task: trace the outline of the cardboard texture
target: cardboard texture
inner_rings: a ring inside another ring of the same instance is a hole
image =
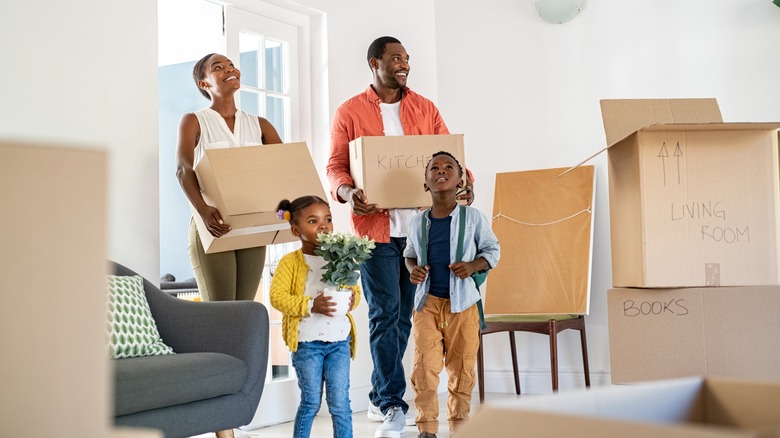
[[[109,419],[112,409],[111,384],[112,366],[106,358],[106,268],[108,192],[108,157],[104,151],[40,144],[36,145],[0,140],[0,203],[4,213],[0,218],[0,285],[4,303],[0,311],[0,343],[3,357],[0,402],[0,421],[3,436],[31,436],[30,425],[82,436],[99,437],[109,436]]]
[[[410,208],[427,207],[431,205],[430,194],[424,190],[424,179],[425,167],[433,154],[439,151],[446,151],[452,154],[466,170],[463,134],[447,135],[374,136],[360,137],[349,143],[351,175],[356,188],[362,189],[369,203],[375,203],[381,208]]]
[[[492,228],[501,243],[501,262],[490,273],[487,280],[484,304],[486,314],[588,314],[589,306],[592,249],[595,170],[593,166],[582,166],[557,179],[563,169],[550,169],[496,174]]]
[[[768,380],[780,382],[780,346],[769,334],[780,333],[780,286],[764,286],[757,287],[682,288],[678,289],[612,289],[608,291],[608,318],[612,383],[616,384],[690,376],[719,376]]]
[[[760,437],[774,437],[780,435],[780,417],[777,406],[780,406],[780,384],[773,382],[698,377],[652,382],[627,386],[600,387],[589,390],[509,400],[486,405],[481,409],[458,431],[458,435],[468,438],[491,436],[532,437],[536,438],[570,436],[654,438],[659,437],[685,438],[690,437],[713,438]]]
[[[602,112],[608,143],[608,155],[613,286],[657,288],[680,287],[770,285],[780,284],[779,272],[778,242],[780,195],[778,165],[778,123],[722,123],[715,99],[668,99],[664,100],[602,100]]]
[[[220,238],[214,238],[208,231],[199,214],[190,206],[205,252],[211,253],[288,242],[298,240],[291,233],[288,222],[277,218],[276,209],[280,200],[286,198],[290,200],[306,195],[314,195],[327,199],[309,151],[305,142],[231,148],[208,149],[195,168],[205,201],[218,209],[224,221],[234,229]]]

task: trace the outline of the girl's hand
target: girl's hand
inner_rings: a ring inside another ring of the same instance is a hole
[[[349,304],[349,311],[350,311],[354,308],[355,302],[355,292],[354,288],[350,287],[350,288],[352,291]]]
[[[477,270],[473,267],[471,262],[465,262],[461,261],[456,263],[451,264],[448,266],[451,270],[457,277],[461,279],[465,279],[472,275]]]
[[[316,313],[322,314],[326,316],[332,316],[333,312],[335,311],[336,303],[330,300],[330,297],[326,297],[322,292],[313,299],[313,304],[311,312]]]
[[[199,213],[210,234],[215,237],[220,237],[227,233],[232,229],[229,225],[224,223],[218,210],[212,206],[206,205]]]
[[[425,281],[429,270],[429,265],[424,267],[417,265],[410,274],[410,282],[416,285],[420,284]]]

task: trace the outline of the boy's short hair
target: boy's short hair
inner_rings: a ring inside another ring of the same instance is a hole
[[[463,167],[455,157],[450,153],[446,151],[438,151],[432,155],[425,167],[424,173],[427,174],[428,169],[431,163],[435,157],[442,155],[450,156],[456,164],[458,168],[459,173],[459,177],[463,177],[464,173]]]

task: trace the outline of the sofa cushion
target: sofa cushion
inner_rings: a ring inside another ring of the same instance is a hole
[[[173,350],[162,341],[145,295],[142,277],[138,275],[130,276],[121,276],[107,275],[107,282],[109,355],[115,359],[155,355],[174,354]]]
[[[154,409],[187,403],[239,392],[246,380],[248,371],[245,362],[227,354],[207,352],[209,353],[181,353],[174,355],[140,357],[115,360],[115,416],[119,416]]]

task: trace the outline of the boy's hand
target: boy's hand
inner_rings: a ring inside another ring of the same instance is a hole
[[[410,274],[410,282],[416,285],[420,284],[425,281],[429,270],[429,266],[424,267],[417,265]]]
[[[477,271],[474,267],[472,262],[464,262],[462,261],[451,264],[448,266],[451,270],[458,278],[463,279],[467,278]]]
[[[313,299],[313,304],[311,312],[316,313],[322,314],[326,316],[332,316],[333,312],[335,312],[336,303],[330,300],[330,297],[326,297],[322,292]],[[354,298],[354,291],[353,293],[353,300]]]

